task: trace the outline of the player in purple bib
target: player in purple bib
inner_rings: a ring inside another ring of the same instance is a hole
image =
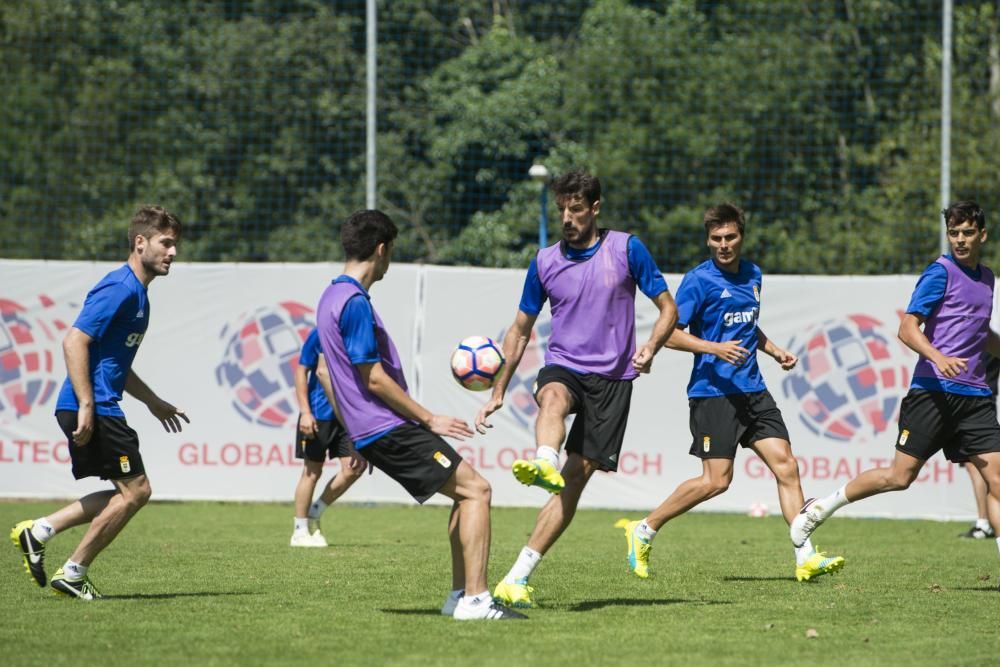
[[[867,470],[827,497],[808,500],[791,526],[791,538],[797,544],[807,539],[818,526],[844,505],[881,493],[906,489],[917,477],[925,462],[941,449],[950,462],[971,462],[981,473],[993,502],[988,504],[991,523],[1000,525],[1000,434],[994,397],[987,383],[985,354],[1000,356],[1000,337],[989,328],[993,304],[994,274],[979,262],[987,236],[984,211],[973,200],[955,203],[943,211],[951,253],[940,257],[921,274],[899,329],[899,339],[919,355],[910,389],[901,406],[895,456],[891,467]]]
[[[664,280],[647,249],[634,235],[599,228],[596,223],[601,204],[600,180],[580,170],[556,178],[551,187],[562,216],[563,240],[539,251],[529,268],[519,310],[503,341],[503,350],[507,363],[494,386],[492,396],[476,417],[476,428],[485,433],[487,417],[502,407],[504,394],[525,350],[534,324],[546,298],[550,303],[552,331],[534,394],[540,410],[536,421],[536,459],[515,461],[511,470],[520,483],[541,487],[553,494],[538,516],[534,530],[508,574],[494,589],[494,597],[514,606],[533,607],[528,577],[571,521],[584,488],[595,471],[616,471],[627,422],[633,381],[641,373],[648,372],[654,357],[670,334],[676,321],[676,308]],[[635,339],[635,294],[637,286],[656,305],[660,313],[648,341],[637,350]],[[566,464],[559,470],[559,452],[566,438]],[[571,413],[576,415],[567,439],[565,420]]]
[[[441,436],[451,437],[461,440],[474,434],[467,422],[454,417],[434,414],[410,397],[397,348],[371,303],[368,290],[387,273],[397,228],[387,215],[374,209],[354,212],[341,227],[341,240],[346,259],[343,273],[326,288],[317,307],[317,328],[339,414],[358,453],[400,484],[421,504],[437,492],[453,500],[449,527],[452,561],[452,590],[440,612],[460,620],[501,620],[526,618],[494,601],[487,587],[487,564],[489,555],[491,487]]]
[[[72,527],[89,523],[86,533],[64,566],[53,575],[50,586],[60,594],[86,600],[102,597],[89,579],[88,570],[96,556],[114,540],[132,517],[147,503],[151,493],[135,431],[128,426],[119,403],[125,391],[144,403],[169,433],[181,431],[181,420],[189,421],[183,411],[161,399],[130,369],[151,318],[146,288],[156,276],[167,275],[176,253],[182,225],[174,216],[160,207],[148,206],[139,210],[131,221],[128,234],[131,249],[126,264],[106,275],[87,295],[83,308],[63,342],[68,376],[57,399],[56,418],[67,439],[74,478],[96,477],[109,480],[115,488],[90,494],[45,517],[19,522],[9,534],[24,555],[25,565],[39,586],[45,586],[44,555],[45,543],[57,533]]]

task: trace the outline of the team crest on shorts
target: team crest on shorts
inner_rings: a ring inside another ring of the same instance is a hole
[[[130,463],[128,456],[120,456],[119,458],[120,468],[122,473],[126,473],[130,472],[131,468]]]
[[[900,446],[904,446],[906,444],[908,437],[910,433],[908,429],[904,429],[900,432],[898,443]]]
[[[707,453],[708,452],[710,451],[710,445],[711,441],[710,436],[705,435],[707,436],[703,436],[703,451]]]
[[[434,458],[442,467],[447,468],[451,467],[452,463],[444,454],[439,451],[436,451],[433,456]]]

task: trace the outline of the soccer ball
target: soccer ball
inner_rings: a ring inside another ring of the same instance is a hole
[[[764,503],[756,502],[751,505],[748,512],[748,516],[756,518],[762,518],[768,516],[769,512],[768,506]]]
[[[465,388],[474,391],[482,391],[490,388],[504,366],[505,360],[496,343],[488,337],[480,336],[471,336],[462,340],[452,354],[450,362],[453,376],[458,383]]]

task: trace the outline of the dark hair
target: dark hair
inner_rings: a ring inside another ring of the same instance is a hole
[[[947,228],[969,222],[973,223],[981,230],[985,229],[985,213],[976,201],[969,200],[952,203],[948,208],[941,211]]]
[[[364,260],[371,257],[380,243],[388,244],[394,240],[398,233],[397,227],[386,214],[378,210],[359,210],[350,215],[340,228],[341,243],[347,259],[352,260]]]
[[[557,202],[561,200],[571,199],[579,196],[590,206],[601,199],[601,185],[599,179],[583,170],[575,170],[566,173],[554,179],[550,186],[555,196]]]
[[[705,211],[703,221],[707,237],[713,227],[729,223],[734,223],[737,225],[740,235],[743,236],[745,227],[745,218],[743,210],[733,204],[727,202],[711,207]]]
[[[181,223],[175,216],[159,206],[146,205],[139,209],[130,222],[128,233],[130,251],[135,250],[135,238],[140,235],[149,240],[156,233],[165,233],[171,230],[179,240],[181,232]]]

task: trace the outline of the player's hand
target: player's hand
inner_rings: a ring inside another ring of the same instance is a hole
[[[648,342],[638,349],[632,360],[632,365],[634,369],[640,373],[649,373],[656,352],[650,344]]]
[[[182,429],[181,420],[188,423],[191,423],[184,411],[163,400],[157,398],[146,404],[150,411],[161,423],[167,432],[179,433]]]
[[[77,423],[77,428],[73,431],[72,436],[73,444],[81,447],[87,445],[92,436],[94,427],[94,413],[93,408],[81,407],[78,410]]]
[[[712,354],[721,360],[728,362],[736,366],[740,366],[745,362],[749,354],[749,350],[739,345],[743,340],[731,340],[726,342],[716,343],[713,347]]]
[[[312,440],[318,431],[318,425],[313,415],[311,414],[300,414],[298,420],[298,428],[306,440]]]
[[[485,434],[487,429],[493,426],[487,423],[487,418],[503,406],[503,402],[502,398],[491,397],[491,399],[481,408],[476,417],[475,422],[475,429],[481,434]]]
[[[949,357],[943,357],[935,363],[940,372],[948,378],[954,378],[968,370],[967,358]]]
[[[788,371],[794,368],[798,361],[798,357],[788,351],[781,348],[775,348],[773,355],[774,359],[778,362],[783,370]]]
[[[349,453],[350,460],[349,463],[349,468],[352,470],[360,473],[364,471],[369,465],[368,461],[352,446]]]
[[[432,432],[438,435],[450,437],[460,440],[473,436],[474,432],[466,422],[460,418],[442,415],[433,415],[427,425]]]

